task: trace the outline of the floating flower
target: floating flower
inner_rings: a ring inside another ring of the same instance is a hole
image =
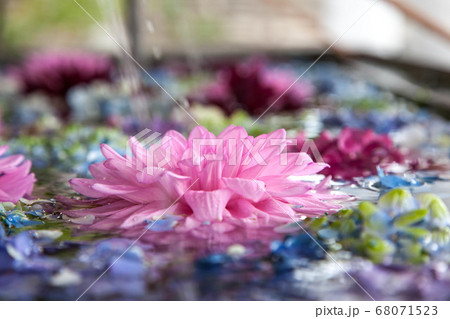
[[[82,300],[97,299],[104,299],[131,298],[129,297],[138,298],[146,293],[146,270],[144,250],[126,239],[115,238],[97,242],[95,246],[87,247],[79,251],[78,259],[83,262],[75,268],[82,275],[83,281],[83,285],[74,286],[70,286],[71,290],[78,290],[75,298],[79,297],[84,290],[84,286],[99,276],[98,272],[92,270],[92,265],[96,264],[95,269],[107,270],[113,262],[115,266],[105,273],[105,280],[94,286],[82,296]],[[156,264],[152,271],[155,272]]]
[[[380,185],[379,186],[386,188],[408,187],[421,186],[423,185],[423,181],[422,183],[419,179],[412,177],[403,177],[397,176],[393,174],[385,174],[383,170],[380,168],[378,168],[378,176]]]
[[[26,93],[38,91],[53,95],[65,95],[69,89],[79,84],[91,82],[95,80],[109,80],[112,67],[110,60],[102,56],[80,53],[44,53],[33,55],[25,61],[21,66],[14,70],[13,74],[18,77],[22,86],[22,90]]]
[[[292,178],[309,176],[322,170],[327,165],[314,163],[306,153],[286,153],[286,131],[280,130],[255,137],[249,136],[244,128],[231,125],[216,137],[201,126],[196,127],[187,139],[175,131],[168,131],[159,142],[146,149],[133,137],[129,142],[132,154],[121,156],[107,145],[100,145],[106,161],[89,166],[94,179],[73,179],[69,182],[74,190],[93,199],[72,203],[84,209],[65,211],[70,216],[95,215],[94,229],[131,229],[136,226],[143,228],[165,214],[180,216],[181,220],[174,220],[174,230],[181,232],[194,231],[206,226],[217,233],[230,233],[238,227],[257,229],[264,227],[275,227],[306,216],[315,216],[334,212],[340,207],[335,201],[348,197],[329,192],[326,179],[318,185],[314,183]]]
[[[112,62],[106,57],[82,53],[42,53],[33,55],[24,61],[22,65],[12,70],[12,74],[18,81],[21,88],[24,93],[39,92],[64,100],[67,92],[74,86],[99,80],[109,81],[112,69]],[[55,105],[59,110],[62,116],[65,117],[69,115],[69,106],[64,102],[58,102],[59,104]]]
[[[276,240],[271,243],[272,257],[274,263],[274,267],[277,272],[282,272],[291,270],[297,267],[306,267],[310,261],[324,259],[326,254],[322,247],[324,245],[319,239],[315,239],[310,235],[303,232],[295,236],[291,235],[287,236],[284,240]]]
[[[338,243],[347,249],[366,256],[378,263],[389,263],[403,261],[414,263],[420,263],[428,260],[430,256],[436,253],[450,242],[450,214],[445,204],[438,196],[428,193],[423,193],[413,196],[409,191],[402,189],[394,189],[381,196],[378,205],[367,202],[362,202],[357,210],[344,210],[328,219],[324,218],[317,219],[311,223],[311,228],[315,230],[320,239]]]
[[[385,134],[377,134],[370,129],[364,130],[353,128],[344,128],[337,137],[334,137],[327,131],[322,132],[319,137],[313,141],[324,162],[330,165],[328,168],[324,169],[322,173],[333,177],[347,180],[351,180],[355,177],[366,177],[372,175],[377,174],[377,166],[392,163],[404,163],[405,157],[400,150],[395,147],[393,142],[389,136]],[[305,145],[306,140],[304,134],[301,133],[297,139],[297,145],[298,149],[302,149]],[[312,146],[309,151],[313,150]]]
[[[279,98],[279,100],[271,107],[270,111],[275,111],[296,110],[304,107],[307,99],[313,95],[313,87],[308,82],[298,82],[294,84],[296,80],[296,76],[287,71],[270,69],[260,60],[254,59],[243,63],[230,66],[219,71],[216,81],[199,92],[190,97],[190,101],[201,103],[207,105],[215,105],[220,107],[228,114],[232,114],[235,110],[242,109],[251,115],[260,115]],[[290,88],[284,95],[282,94],[289,88]]]
[[[346,107],[329,110],[321,110],[321,117],[324,125],[328,128],[339,128],[348,126],[362,129],[366,129],[370,128],[379,134],[385,134],[399,130],[408,124],[419,120],[417,117],[418,110],[411,111],[404,109],[399,105],[396,105],[396,109],[380,110],[379,109],[364,111]],[[374,105],[374,101],[370,101],[370,105]]]
[[[41,215],[41,212],[37,211],[23,212],[20,208],[16,208],[10,211],[6,211],[0,203],[0,221],[4,222],[7,227],[14,228],[19,228],[36,225],[43,224],[43,222],[35,219],[34,217]]]
[[[371,267],[361,267],[350,273],[360,285],[364,287],[376,301],[387,300],[421,300],[448,301],[450,297],[450,292],[448,288],[450,285],[450,278],[447,263],[440,260],[429,263],[420,267],[381,265],[371,265]]]
[[[11,155],[11,156],[0,157],[0,202],[17,202],[20,198],[31,194],[35,180],[34,174],[30,173],[31,163],[29,160],[24,161],[24,157],[21,155]],[[5,145],[0,147],[0,156],[3,156],[9,147]]]
[[[67,125],[57,136],[21,136],[18,138],[10,141],[10,148],[11,152],[23,154],[32,161],[32,167],[42,169],[54,168],[64,172],[73,172],[83,176],[89,176],[88,165],[100,161],[104,158],[98,148],[98,143],[110,143],[116,147],[123,146],[127,140],[127,136],[119,131],[108,127],[98,127],[84,126],[77,124]]]

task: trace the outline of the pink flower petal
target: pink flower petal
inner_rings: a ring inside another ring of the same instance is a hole
[[[259,202],[265,195],[265,183],[261,181],[253,180],[238,178],[223,178],[225,185],[232,191],[254,202]]]
[[[200,221],[222,221],[223,217],[223,213],[230,197],[232,193],[226,189],[220,189],[213,191],[187,191],[184,196],[186,201],[193,211],[193,217]]]

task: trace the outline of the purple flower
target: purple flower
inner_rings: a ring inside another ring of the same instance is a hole
[[[230,66],[220,70],[215,81],[212,84],[193,94],[189,97],[190,101],[200,103],[207,105],[216,105],[222,108],[227,114],[231,114],[238,109],[243,109],[251,115],[260,115],[279,98],[280,98],[269,110],[273,112],[296,110],[304,107],[307,99],[313,95],[313,87],[308,82],[298,82],[294,84],[296,80],[296,76],[288,71],[282,70],[276,70],[268,68],[262,60],[257,59],[253,59],[243,63]],[[290,88],[283,96],[283,94],[290,86]]]

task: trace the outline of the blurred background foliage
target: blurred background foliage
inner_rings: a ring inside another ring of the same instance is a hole
[[[2,0],[4,9],[3,11],[2,46],[4,50],[3,55],[9,53],[9,55],[21,53],[25,50],[29,50],[41,47],[44,43],[51,48],[52,44],[69,48],[77,47],[83,43],[90,30],[92,25],[85,13],[72,1],[36,0],[28,0],[8,1]],[[79,0],[79,2],[92,16],[100,18],[101,16],[100,8],[96,1],[86,0]]]

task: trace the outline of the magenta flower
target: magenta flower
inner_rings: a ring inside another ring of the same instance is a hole
[[[63,117],[67,117],[69,113],[69,108],[64,100],[67,92],[74,86],[99,80],[110,81],[113,66],[110,60],[106,57],[84,53],[42,53],[32,55],[19,66],[11,71],[12,76],[16,78],[25,94],[38,91],[61,100],[56,106]]]
[[[24,161],[24,157],[21,155],[12,155],[0,158],[0,202],[17,202],[21,198],[31,194],[35,180],[34,174],[30,173],[31,163],[29,160]],[[8,147],[5,145],[0,147],[0,156],[2,156],[7,151]]]
[[[196,127],[187,139],[177,132],[171,130],[165,134],[160,143],[154,144],[148,149],[143,148],[134,137],[130,139],[131,154],[122,157],[107,145],[100,145],[106,161],[89,166],[94,179],[74,179],[70,181],[72,188],[81,194],[93,199],[74,202],[83,209],[65,211],[67,215],[75,217],[90,215],[96,216],[92,228],[108,230],[130,229],[136,226],[142,227],[164,214],[177,217],[175,229],[181,232],[189,232],[207,225],[216,232],[227,233],[239,227],[255,229],[262,227],[274,227],[288,223],[303,216],[314,216],[337,211],[340,207],[336,202],[345,197],[329,192],[326,180],[318,185],[311,182],[302,181],[301,178],[318,172],[328,165],[314,163],[306,153],[285,153],[286,143],[286,132],[281,130],[255,137],[249,136],[244,128],[231,125],[217,137],[201,126]]]
[[[109,80],[111,75],[112,65],[108,58],[100,56],[82,53],[44,53],[33,55],[23,62],[21,66],[14,70],[13,74],[17,76],[22,86],[23,91],[26,93],[38,91],[53,95],[65,95],[70,88],[79,84],[91,82],[95,80]]]
[[[216,105],[223,109],[228,115],[241,108],[251,115],[260,115],[273,103],[280,98],[270,109],[271,112],[276,112],[294,110],[304,107],[307,99],[313,95],[313,88],[308,82],[302,81],[292,85],[296,80],[296,76],[288,71],[269,69],[262,60],[253,59],[243,63],[230,66],[219,71],[216,81],[198,92],[191,95],[189,99],[193,102],[197,102],[207,105]],[[282,96],[288,87],[291,88]]]
[[[333,137],[327,130],[323,132],[313,141],[325,163],[329,164],[329,167],[323,170],[322,174],[336,178],[351,180],[355,177],[366,177],[377,173],[377,166],[393,163],[403,163],[405,160],[405,156],[400,150],[396,148],[393,142],[389,136],[385,134],[378,134],[370,129],[364,130],[348,127],[343,129],[337,137]],[[297,149],[301,150],[305,143],[305,135],[301,133],[297,139]],[[313,148],[306,147],[311,151]]]

